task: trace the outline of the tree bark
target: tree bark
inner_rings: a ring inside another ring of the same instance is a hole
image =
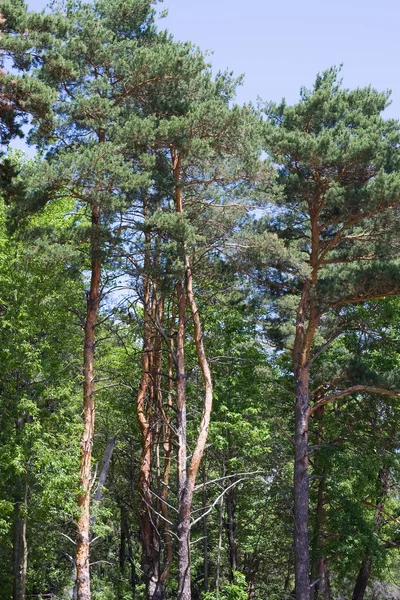
[[[362,562],[357,578],[355,586],[352,597],[352,600],[363,600],[370,576],[371,571],[372,567],[372,557],[370,554],[366,554]]]
[[[315,230],[317,222],[313,221],[313,227],[311,264],[313,268],[312,278],[305,281],[296,316],[296,333],[293,351],[293,370],[295,378],[295,453],[294,476],[294,547],[295,569],[295,600],[310,600],[309,538],[308,534],[309,520],[309,431],[309,381],[310,377],[308,360],[320,316],[316,308],[316,302],[313,296],[313,287],[317,279],[317,269],[315,265],[317,260],[318,235]]]
[[[149,600],[157,600],[164,597],[159,569],[160,550],[158,536],[153,523],[154,516],[152,512],[153,506],[153,499],[151,491],[151,479],[153,440],[154,434],[152,420],[152,413],[154,409],[152,403],[154,394],[153,394],[151,377],[153,373],[154,347],[154,330],[151,324],[150,305],[150,284],[147,280],[145,284],[144,303],[145,318],[144,333],[144,340],[142,358],[142,378],[137,397],[137,411],[142,437],[142,454],[139,475],[139,491],[141,496],[140,523],[142,543],[142,565],[146,580],[147,592]]]
[[[171,415],[173,404],[173,391],[174,387],[173,370],[173,359],[174,345],[173,336],[175,325],[175,319],[174,310],[172,310],[170,326],[170,335],[171,341],[168,356],[168,384],[167,413],[162,409],[163,419],[163,446],[164,458],[161,495],[161,512],[164,518],[163,529],[165,552],[165,557],[164,568],[161,577],[161,581],[165,584],[173,563],[173,540],[170,528],[168,507],[167,503],[171,468],[171,458],[173,447],[171,431]]]
[[[178,600],[190,600],[191,596],[190,585],[190,520],[194,487],[198,471],[204,451],[208,433],[212,404],[212,385],[211,374],[204,350],[202,333],[198,310],[194,297],[192,275],[189,259],[186,255],[185,261],[186,271],[184,291],[179,285],[180,300],[179,317],[179,323],[186,323],[186,294],[194,326],[194,337],[198,362],[202,372],[205,389],[203,412],[195,448],[191,460],[188,473],[186,467],[186,445],[187,441],[186,426],[186,378],[184,370],[183,344],[180,352],[177,351],[179,369],[178,384],[178,427],[179,449],[178,467],[179,471],[179,510],[178,514],[179,576]],[[184,329],[182,326],[181,333],[183,337],[178,333],[177,345],[184,342]]]
[[[126,510],[122,505],[120,509],[121,515],[121,533],[119,555],[119,562],[121,573],[125,576],[125,568],[126,560],[128,559],[130,570],[130,582],[132,594],[132,599],[134,600],[136,595],[136,572],[134,560],[134,555],[132,546],[131,533],[127,517]]]
[[[380,470],[378,476],[378,483],[379,489],[376,502],[376,508],[374,518],[374,528],[375,532],[379,532],[383,522],[382,510],[384,509],[385,501],[388,491],[390,468],[387,466],[383,466]],[[373,559],[371,552],[367,549],[360,568],[353,593],[352,600],[363,600],[370,577],[372,569]]]
[[[148,600],[163,600],[165,596],[164,589],[164,580],[161,575],[161,554],[159,527],[158,519],[154,510],[152,490],[152,470],[155,451],[158,447],[157,434],[157,413],[162,411],[161,380],[162,347],[161,338],[157,329],[157,322],[161,325],[163,314],[163,299],[158,298],[156,282],[151,279],[152,254],[150,232],[145,231],[144,282],[143,304],[144,314],[143,348],[142,353],[142,375],[137,397],[137,415],[140,427],[142,440],[142,453],[139,474],[139,491],[141,496],[140,519],[142,546],[142,566],[146,582]],[[157,476],[161,467],[157,463]],[[143,212],[147,215],[146,205]]]
[[[238,571],[237,544],[236,519],[236,488],[232,487],[225,495],[225,501],[227,513],[227,527],[229,551],[229,558],[231,574],[230,577],[232,582],[234,579],[234,571]]]
[[[107,477],[111,462],[112,456],[116,443],[116,439],[114,436],[108,443],[105,450],[101,468],[98,480],[98,484],[95,492],[93,498],[93,507],[90,519],[91,528],[92,530],[96,522],[98,508],[102,499],[104,489]]]
[[[295,566],[295,578],[296,600],[310,600],[309,564],[308,515],[309,483],[308,467],[309,463],[308,428],[308,393],[309,375],[307,369],[299,368],[297,376],[296,386],[295,429],[295,456],[294,479],[294,532]]]
[[[190,520],[194,487],[198,471],[204,451],[208,434],[212,405],[213,388],[210,370],[203,343],[203,336],[198,308],[195,299],[193,288],[193,278],[190,258],[186,251],[186,246],[184,241],[181,246],[185,269],[185,284],[179,281],[176,287],[178,302],[178,328],[176,357],[177,361],[177,419],[178,441],[178,499],[179,503],[178,514],[178,600],[191,600],[190,561]],[[186,380],[184,356],[184,346],[186,330],[186,302],[189,307],[193,324],[195,346],[198,364],[201,371],[205,390],[202,415],[196,442],[188,470],[187,466],[187,427],[186,404]],[[181,179],[181,168],[182,154],[173,150],[172,155],[175,186],[175,211],[183,218],[183,189]]]
[[[27,526],[28,495],[29,493],[27,470],[23,477],[18,477],[15,500],[14,517],[14,531],[13,554],[13,600],[26,600],[27,569],[28,563]]]
[[[198,471],[204,451],[208,434],[212,405],[212,397],[213,391],[211,375],[203,344],[203,338],[198,309],[194,298],[192,274],[189,257],[186,255],[185,262],[186,270],[185,283],[186,293],[194,327],[194,338],[198,363],[202,373],[205,391],[202,417],[195,448],[190,463],[188,475],[185,482],[185,489],[180,498],[178,536],[181,552],[182,562],[179,573],[182,578],[180,582],[178,599],[190,600],[190,519],[194,487]],[[185,423],[185,439],[186,437],[186,406],[184,413]]]
[[[190,513],[191,499],[190,490],[187,485],[188,480],[187,471],[187,428],[186,405],[186,380],[184,350],[184,346],[186,331],[186,298],[182,283],[178,282],[176,289],[176,293],[178,301],[178,331],[176,340],[177,382],[177,425],[178,447],[178,527],[177,531],[178,537],[178,600],[190,600],[191,595],[190,582]]]
[[[77,578],[77,600],[90,600],[91,595],[90,586],[89,546],[90,540],[90,495],[92,475],[92,468],[91,464],[94,433],[95,407],[94,400],[95,393],[94,374],[95,336],[100,300],[101,270],[100,241],[100,206],[93,206],[91,218],[91,273],[90,288],[87,301],[87,312],[84,326],[83,407],[83,430],[81,438],[80,475],[80,492],[78,498],[80,513],[77,524],[76,560]]]
[[[208,536],[207,515],[203,519],[203,571],[204,579],[203,588],[205,592],[209,592],[209,576],[208,553]],[[207,501],[206,478],[206,466],[205,461],[203,461],[202,476],[203,481],[202,498],[202,506],[205,514],[207,507]]]
[[[325,600],[330,600],[331,596],[330,591],[328,566],[324,551],[325,546],[326,498],[326,484],[327,468],[320,459],[318,452],[314,464],[314,470],[320,478],[318,486],[315,522],[315,528],[313,533],[311,563],[311,580],[312,584],[310,596],[311,600],[322,598]],[[316,442],[318,446],[323,443],[323,420],[325,407],[321,406],[315,413],[315,417],[318,422],[317,437]]]

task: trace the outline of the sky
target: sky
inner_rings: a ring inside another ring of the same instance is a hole
[[[180,41],[191,41],[204,50],[212,50],[213,54],[209,57],[215,71],[229,69],[238,75],[244,73],[245,79],[236,99],[240,102],[256,102],[258,96],[267,101],[278,101],[284,96],[289,103],[298,101],[300,86],[311,87],[317,73],[343,62],[343,86],[350,88],[371,84],[378,90],[392,89],[392,104],[387,110],[387,116],[400,118],[400,1],[392,0],[286,0],[281,2],[265,0],[165,0],[159,7],[168,10],[168,16],[159,22],[160,29],[167,29]],[[40,10],[46,5],[47,0],[26,0],[30,9]]]

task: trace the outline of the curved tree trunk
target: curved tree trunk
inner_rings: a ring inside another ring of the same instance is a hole
[[[191,596],[190,587],[190,520],[194,487],[198,471],[204,451],[208,434],[212,405],[212,395],[213,391],[211,374],[204,348],[201,325],[197,306],[194,298],[192,274],[189,257],[186,255],[185,262],[186,269],[185,286],[187,299],[194,327],[194,338],[198,363],[202,373],[205,391],[202,417],[195,448],[191,460],[187,476],[182,477],[182,485],[179,497],[178,532],[179,554],[179,580],[178,596],[179,600],[190,600]],[[181,419],[180,427],[184,435],[186,443],[186,405],[180,415]],[[185,461],[182,455],[179,461],[179,468],[183,467],[184,462],[186,463],[186,448],[185,451]],[[183,289],[180,295],[185,296]],[[185,421],[183,426],[183,417]]]

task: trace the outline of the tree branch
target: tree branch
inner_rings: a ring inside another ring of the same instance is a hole
[[[246,476],[262,474],[264,472],[262,471],[255,471],[251,472],[242,472],[233,474],[218,478],[199,484],[195,486],[193,491],[196,491],[203,488],[208,485],[219,482],[220,481],[225,480],[229,478]]]
[[[399,520],[389,513],[382,508],[375,504],[365,500],[361,503],[363,504],[370,507],[374,508],[386,516],[391,520],[398,525],[400,525],[400,520]]]
[[[223,490],[223,491],[214,501],[210,506],[210,508],[204,512],[201,516],[196,519],[191,523],[191,527],[192,527],[200,521],[212,511],[213,509],[223,497],[227,491],[241,482],[246,480],[246,478],[241,478],[233,483]]]
[[[377,387],[364,385],[355,385],[343,390],[339,391],[323,398],[314,403],[308,410],[308,417],[312,415],[318,409],[328,403],[334,400],[356,392],[360,392],[363,391],[369,393],[374,393],[394,397],[400,398],[400,393],[395,391]]]
[[[334,340],[336,339],[345,332],[343,330],[339,330],[332,334],[328,339],[314,354],[306,363],[306,367],[310,367],[317,358],[329,347],[330,347]]]

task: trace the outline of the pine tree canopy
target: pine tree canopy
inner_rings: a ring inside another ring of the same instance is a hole
[[[0,0],[0,396],[0,600],[39,598],[91,600],[368,600],[400,597],[399,525],[400,455],[400,121],[384,116],[391,94],[368,87],[347,90],[341,79],[341,67],[319,73],[311,90],[302,87],[298,103],[239,104],[235,96],[242,79],[228,70],[216,74],[207,54],[190,42],[180,42],[159,27],[162,2],[146,0],[55,0],[42,13],[29,9],[23,0]],[[15,136],[25,137],[30,156],[9,146]]]

